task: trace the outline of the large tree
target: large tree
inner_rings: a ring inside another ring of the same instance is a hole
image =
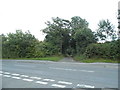
[[[59,18],[60,17],[54,18],[52,20],[53,22],[52,23],[50,22],[45,23],[47,24],[47,28],[43,29],[43,32],[47,34],[45,38],[45,41],[50,43],[58,49],[58,53],[65,54],[73,55],[74,54],[79,53],[84,51],[83,48],[85,49],[86,46],[91,43],[95,42],[95,38],[92,31],[88,28],[88,22],[84,19],[81,18],[77,16],[71,18],[71,21]]]
[[[76,16],[74,17],[72,17],[71,20],[71,34],[72,36],[71,37],[73,41],[72,41],[74,44],[73,48],[74,46],[75,49],[77,54],[82,54],[85,50],[85,49],[88,44],[96,42],[95,36],[91,30],[91,28],[90,30],[88,26],[89,24],[86,20],[81,18],[82,17]]]
[[[58,17],[56,18],[52,18],[53,22],[54,23],[52,23],[48,21],[46,24],[47,24],[47,28],[43,29],[43,32],[47,34],[45,38],[46,38],[45,41],[50,43],[58,49],[58,53],[62,54],[66,54],[65,53],[69,45],[70,34],[69,36],[70,32],[69,34],[70,30],[69,32],[70,24],[69,25],[70,22],[68,20],[62,19]]]

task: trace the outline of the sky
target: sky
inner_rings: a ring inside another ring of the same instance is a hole
[[[46,27],[47,27],[45,23],[47,21],[51,21],[51,18],[54,17],[59,17],[61,18],[70,20],[72,16],[79,16],[84,19],[86,19],[89,23],[89,27],[92,31],[96,31],[97,30],[99,21],[103,19],[109,19],[112,24],[114,25],[116,30],[117,30],[118,23],[117,19],[118,9],[118,1],[120,0],[0,0],[0,34],[4,34],[11,33],[9,32],[15,33],[15,31],[19,29],[23,31],[24,32],[28,30],[38,39],[41,41],[42,40],[44,40],[45,35],[40,31]]]

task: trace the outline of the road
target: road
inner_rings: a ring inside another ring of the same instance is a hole
[[[2,70],[0,70],[0,76],[2,76],[2,88],[118,88],[118,64],[100,63],[86,63],[68,62],[57,62],[47,61],[29,60],[2,60]]]

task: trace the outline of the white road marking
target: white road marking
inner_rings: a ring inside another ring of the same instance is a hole
[[[0,71],[0,73],[3,73],[3,71]]]
[[[13,73],[15,74],[10,74],[12,75],[19,76],[21,74],[19,74]]]
[[[65,88],[67,86],[55,84],[50,85],[52,86],[61,88]]]
[[[42,79],[45,81],[54,81],[56,80],[50,79]]]
[[[19,77],[10,77],[16,79],[22,79]]]
[[[59,81],[57,82],[63,84],[67,84],[71,85],[72,83],[71,82]]]
[[[5,77],[12,77],[9,75],[2,75]]]
[[[39,77],[31,77],[29,78],[36,79],[42,79]]]
[[[76,71],[89,72],[94,72],[96,71],[84,70],[71,69],[60,68],[48,67],[51,69],[63,70],[72,71]]]
[[[76,86],[84,88],[94,88],[96,86],[87,85],[83,84],[79,84]]]
[[[22,80],[31,82],[32,81],[34,80],[30,79],[22,79]]]
[[[21,75],[21,77],[30,77],[26,75],[25,75]]]
[[[79,71],[88,72],[95,72],[93,71],[85,70],[81,70]]]
[[[8,72],[4,72],[4,74],[11,74]]]
[[[37,81],[34,83],[45,84],[49,84],[47,82]]]
[[[0,74],[1,77],[3,75],[1,74]]]
[[[34,67],[36,66],[32,66],[22,65],[16,65],[14,66],[26,67]]]

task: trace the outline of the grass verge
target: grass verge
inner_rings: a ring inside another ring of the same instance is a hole
[[[74,59],[75,60],[79,62],[88,63],[100,62],[107,63],[120,63],[120,61],[116,60],[107,59],[99,58],[87,58],[83,56],[75,56]]]
[[[43,60],[54,61],[58,61],[62,59],[64,57],[62,56],[49,56],[51,57],[47,57],[35,58],[9,58],[9,60]],[[3,60],[7,59],[8,61],[8,58],[3,58]]]

